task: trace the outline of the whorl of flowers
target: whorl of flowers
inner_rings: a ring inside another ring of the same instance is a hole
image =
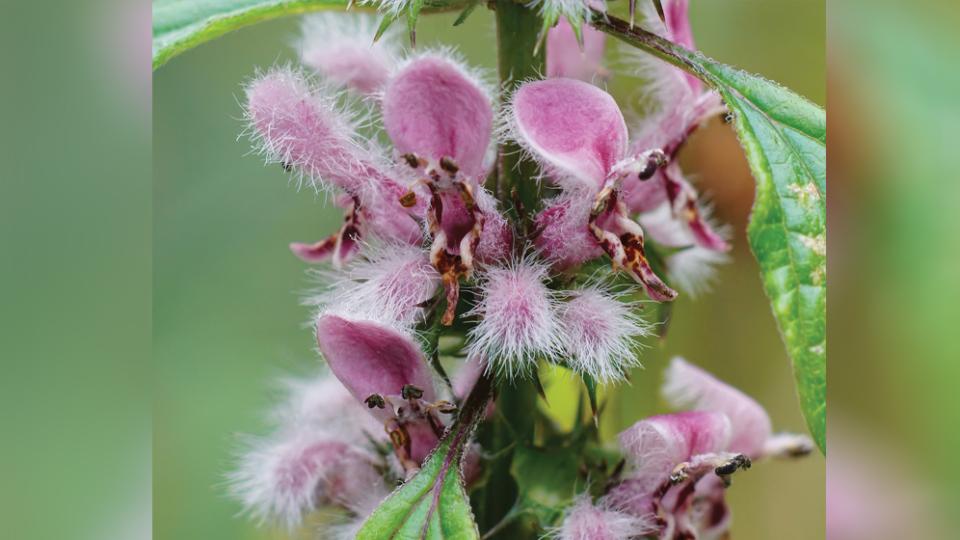
[[[640,293],[655,302],[669,302],[679,294],[660,276],[666,276],[686,292],[701,292],[727,247],[676,163],[677,150],[700,122],[723,109],[717,97],[674,71],[657,69],[659,107],[630,141],[626,120],[613,96],[591,83],[602,79],[603,36],[577,33],[590,2],[543,0],[542,9],[574,18],[550,29],[548,79],[525,82],[501,101],[478,73],[449,51],[426,51],[402,58],[385,40],[371,47],[373,28],[369,21],[331,14],[308,19],[299,48],[306,69],[276,68],[257,74],[246,88],[246,115],[254,144],[268,159],[331,197],[345,212],[342,226],[318,242],[290,244],[294,254],[309,263],[332,263],[315,272],[324,286],[305,300],[314,310],[310,323],[329,374],[315,380],[289,382],[289,399],[274,411],[275,434],[250,441],[231,479],[234,494],[254,516],[294,526],[318,506],[338,506],[350,515],[334,534],[350,536],[397,482],[413,477],[436,446],[477,381],[531,379],[543,362],[557,364],[601,385],[623,381],[638,363],[639,342],[653,326],[638,316]],[[723,532],[729,519],[722,493],[731,473],[765,457],[803,454],[811,448],[805,437],[772,435],[769,418],[757,402],[680,359],[668,369],[667,401],[690,411],[645,419],[619,435],[627,467],[598,498],[582,493],[554,533],[558,538],[592,540],[655,534],[664,539]],[[513,141],[540,166],[540,178],[554,193],[541,207],[527,208],[498,187],[495,147]],[[663,2],[668,17],[662,33],[692,47],[683,0]],[[461,473],[467,484],[480,477],[484,451],[474,442],[467,447]],[[380,2],[381,7],[395,13],[407,8],[407,1]],[[458,366],[450,379],[440,363],[440,354]],[[382,127],[381,137],[361,135],[361,129]],[[441,353],[441,333],[454,339]],[[705,515],[692,510],[703,503],[712,507]],[[343,92],[357,92],[359,99],[343,99]]]

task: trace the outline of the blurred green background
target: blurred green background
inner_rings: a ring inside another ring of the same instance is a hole
[[[258,68],[293,59],[290,44],[297,33],[297,20],[285,19],[238,31],[176,58],[153,74],[153,163],[154,537],[160,539],[235,539],[287,537],[284,532],[253,526],[226,495],[224,475],[230,468],[239,433],[263,433],[265,412],[275,397],[275,380],[284,374],[313,374],[319,363],[298,294],[308,287],[304,265],[286,250],[288,241],[317,239],[339,223],[340,212],[325,210],[324,201],[308,190],[298,192],[278,166],[266,168],[238,135],[241,130],[241,85]],[[752,395],[768,408],[777,430],[804,431],[796,400],[790,370],[743,233],[753,185],[737,141],[728,127],[716,122],[697,135],[681,157],[716,204],[718,217],[736,227],[734,262],[723,268],[713,292],[694,300],[684,297],[676,306],[668,340],[645,351],[644,366],[608,407],[607,434],[665,408],[656,396],[663,366],[672,355],[684,355]],[[825,14],[823,3],[804,1],[693,1],[691,19],[700,48],[709,55],[776,80],[823,105],[826,97]],[[817,455],[798,463],[765,463],[738,477],[730,494],[737,539],[813,539],[824,537],[824,458]],[[423,17],[418,28],[418,45],[453,44],[474,64],[494,68],[494,30],[490,13],[478,9],[463,28],[452,29],[453,15]],[[637,107],[642,82],[626,75],[619,45],[612,41],[607,60],[615,75],[608,87],[625,109]]]

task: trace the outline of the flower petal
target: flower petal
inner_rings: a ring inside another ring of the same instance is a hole
[[[383,116],[385,128],[399,154],[411,153],[421,157],[438,161],[444,157],[452,158],[461,171],[472,178],[485,173],[483,162],[491,141],[493,116],[491,99],[480,84],[454,61],[435,54],[428,54],[410,61],[391,78],[386,87],[383,99]]]
[[[317,319],[316,332],[318,346],[333,373],[356,398],[362,402],[375,393],[385,397],[400,395],[405,385],[413,385],[423,391],[423,400],[434,401],[433,380],[422,352],[410,336],[387,325],[368,320],[351,320],[335,315],[322,315]],[[370,411],[379,417],[387,419],[393,416],[393,411],[374,408]]]
[[[702,369],[689,363],[679,357],[673,359],[666,373],[666,381],[663,388],[664,397],[676,408],[689,408],[702,411],[715,411],[725,414],[730,420],[732,430],[728,451],[742,453],[755,458],[760,457],[763,453],[764,446],[772,431],[770,418],[761,405],[744,393],[721,381]]]
[[[255,78],[246,89],[247,114],[257,140],[269,159],[296,170],[314,182],[328,182],[349,191],[355,189],[376,173],[368,152],[355,139],[355,127],[346,113],[339,109],[332,97],[322,95],[311,88],[304,76],[300,73],[289,69],[275,69]]]
[[[550,79],[523,84],[515,93],[512,100],[512,120],[515,139],[540,162],[555,181],[565,188],[580,186],[597,192],[616,163],[626,156],[627,144],[627,129],[619,107],[609,94],[590,84],[571,79]]]
[[[535,217],[535,225],[540,232],[535,241],[536,248],[558,269],[563,270],[600,256],[604,253],[588,226],[592,202],[591,197],[573,194],[560,197],[547,202],[548,206]]]
[[[607,72],[602,66],[604,54],[606,34],[587,26],[582,26],[583,47],[582,51],[571,25],[566,19],[562,19],[548,33],[546,43],[546,68],[548,77],[563,77],[577,79],[587,82],[605,78]]]
[[[392,36],[384,36],[375,43],[374,38],[377,28],[376,18],[371,15],[356,13],[320,13],[305,17],[302,29],[302,38],[299,44],[300,57],[303,64],[310,67],[328,79],[364,94],[371,94],[379,90],[386,81],[396,60],[392,49]]]
[[[656,416],[639,421],[618,436],[619,443],[628,461],[634,468],[631,478],[638,485],[633,489],[640,494],[649,493],[663,482],[677,465],[688,461],[695,455],[717,453],[726,450],[731,434],[731,421],[727,416],[719,412],[696,411]]]

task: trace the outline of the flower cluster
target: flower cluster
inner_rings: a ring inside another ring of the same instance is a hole
[[[290,244],[294,254],[309,263],[323,263],[324,288],[309,298],[318,351],[326,361],[327,372],[315,381],[293,383],[287,405],[274,416],[278,427],[272,436],[251,442],[232,481],[237,496],[257,516],[295,526],[315,506],[339,506],[362,521],[393,487],[418,472],[481,375],[509,380],[530,376],[541,362],[553,362],[600,383],[620,382],[637,362],[638,339],[649,333],[651,325],[639,317],[636,295],[643,291],[653,301],[672,301],[678,294],[667,281],[692,294],[703,288],[729,245],[710,223],[676,161],[677,151],[697,126],[723,109],[718,97],[673,68],[656,67],[658,109],[629,138],[627,123],[614,98],[597,85],[609,75],[602,66],[603,35],[561,21],[547,35],[547,79],[526,82],[500,101],[480,74],[446,49],[402,55],[389,33],[372,46],[376,26],[363,17],[329,14],[308,18],[299,50],[304,68],[275,68],[257,75],[246,87],[246,114],[257,149],[304,184],[329,194],[345,213],[341,228],[320,241]],[[730,473],[761,457],[807,450],[806,440],[771,437],[767,415],[755,402],[680,360],[671,367],[667,395],[678,404],[702,411],[644,419],[621,436],[621,445],[632,466],[596,505],[586,494],[569,511],[560,537],[582,539],[620,538],[657,533],[670,538],[724,526],[723,486]],[[497,146],[510,140],[540,165],[542,187],[552,195],[538,208],[524,208],[498,187]],[[648,22],[676,42],[691,47],[684,0],[665,2],[666,25],[653,18]],[[454,341],[443,355],[460,361],[450,382],[440,361],[440,332]],[[476,447],[465,453],[464,481],[475,477],[482,453]],[[608,257],[614,272],[588,263]],[[703,500],[714,506],[706,516],[695,512]],[[628,277],[614,288],[615,272]]]
[[[562,540],[614,540],[652,536],[664,539],[687,538],[726,538],[732,518],[725,500],[725,490],[730,484],[732,474],[766,458],[789,458],[805,455],[813,451],[813,442],[804,436],[789,434],[773,434],[769,415],[756,401],[683,359],[675,358],[668,368],[663,393],[668,402],[688,411],[651,417],[638,422],[619,435],[619,444],[628,464],[625,471],[594,504],[586,495],[569,509],[558,533]]]

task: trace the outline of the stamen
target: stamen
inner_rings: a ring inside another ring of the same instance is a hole
[[[372,394],[365,399],[364,403],[371,409],[375,408],[384,409],[386,404],[384,398],[379,394]]]
[[[404,399],[420,399],[423,395],[423,390],[415,386],[407,384],[402,387],[401,392],[401,397]]]
[[[677,293],[663,282],[652,269],[645,255],[643,231],[638,224],[629,219],[625,205],[619,200],[614,180],[608,180],[608,185],[597,195],[588,224],[590,230],[599,244],[610,257],[614,269],[623,268],[638,282],[644,286],[649,297],[656,301],[670,301],[676,298]],[[612,215],[612,224],[622,232],[618,233],[602,227],[599,223],[601,217]]]

